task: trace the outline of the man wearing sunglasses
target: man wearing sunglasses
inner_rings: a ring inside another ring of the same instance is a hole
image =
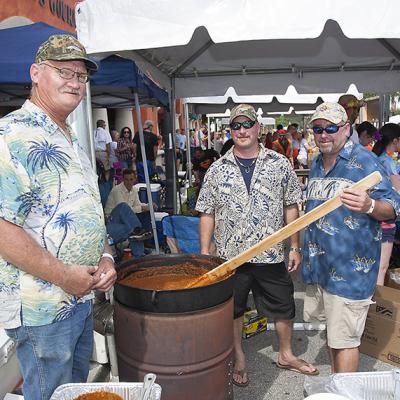
[[[327,323],[327,342],[330,352],[332,373],[347,372],[354,372],[358,370],[360,338],[363,332],[367,313],[376,284],[380,259],[380,226],[379,221],[391,219],[400,214],[400,197],[392,188],[378,159],[361,145],[353,143],[350,139],[350,123],[345,109],[337,103],[322,103],[311,118],[311,122],[316,144],[321,152],[313,162],[309,177],[306,212],[308,212],[334,196],[341,193],[342,206],[307,227],[305,231],[302,273],[307,286],[304,308],[304,320],[309,321],[318,320]],[[371,192],[347,188],[352,184],[358,181],[374,171],[379,171],[384,178]]]
[[[206,174],[195,209],[201,213],[200,226],[200,244],[202,254],[209,254],[211,241],[214,234],[218,255],[224,259],[230,259],[267,237],[298,217],[298,204],[301,200],[301,191],[298,180],[290,163],[286,157],[264,147],[258,140],[260,129],[255,110],[251,105],[240,104],[231,111],[230,122],[231,133],[234,145],[226,154],[212,164]],[[274,320],[280,345],[276,366],[305,374],[317,375],[319,370],[293,354],[291,343],[295,309],[293,284],[289,273],[296,270],[301,261],[301,250],[299,246],[299,234],[291,236],[288,266],[284,262],[283,244],[281,243],[260,254],[237,269],[234,291],[234,363],[233,383],[238,386],[247,386],[249,379],[246,369],[246,363],[241,341],[242,335],[243,315],[246,309],[248,295],[251,289],[259,314]]]

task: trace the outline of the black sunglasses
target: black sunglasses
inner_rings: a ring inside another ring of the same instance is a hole
[[[252,121],[248,120],[241,123],[239,122],[231,122],[230,124],[230,128],[234,130],[240,130],[243,125],[243,128],[248,129],[252,128],[255,125],[256,121]]]
[[[124,131],[122,132],[124,133],[130,133],[130,131],[126,130]]]
[[[331,124],[333,125],[328,125],[328,126],[324,128],[319,126],[313,126],[312,129],[315,134],[321,134],[325,131],[328,134],[333,134],[337,133],[340,128],[345,125],[339,125]]]

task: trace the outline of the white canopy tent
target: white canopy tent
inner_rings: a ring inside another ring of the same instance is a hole
[[[397,89],[400,82],[400,26],[397,19],[400,14],[400,3],[392,0],[353,2],[322,0],[281,0],[273,4],[256,0],[204,0],[200,3],[195,0],[187,0],[178,4],[172,0],[119,0],[115,2],[105,2],[101,0],[85,0],[77,5],[76,14],[78,36],[90,53],[124,52],[124,56],[134,59],[142,70],[147,72],[166,89],[172,88],[174,97],[223,95],[231,85],[239,95],[245,95],[285,93],[288,85],[294,85],[299,93],[346,92],[351,83],[355,84],[360,92],[389,92]]]

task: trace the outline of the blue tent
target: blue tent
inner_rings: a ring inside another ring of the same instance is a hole
[[[30,79],[29,72],[29,67],[33,63],[38,46],[53,34],[65,34],[66,32],[41,22],[38,23],[0,30],[0,80],[1,102],[6,103],[7,95],[10,99],[10,105],[20,105],[29,92]],[[133,92],[137,91],[141,105],[162,106],[168,106],[168,94],[142,73],[133,61],[113,55],[98,62],[100,70],[91,78],[91,85],[93,105],[103,107],[125,107],[134,105]]]
[[[168,93],[159,87],[139,70],[133,61],[114,55],[104,59],[99,62],[99,70],[93,76],[91,80],[92,96],[92,104],[104,107],[124,107],[134,105],[133,94],[134,89],[138,92],[141,105],[163,106],[168,107]]]

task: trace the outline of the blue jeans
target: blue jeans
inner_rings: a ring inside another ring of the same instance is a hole
[[[132,160],[121,160],[121,162],[123,166],[124,169],[128,168],[132,168]]]
[[[145,183],[144,163],[143,161],[138,161],[137,164],[137,172],[138,182],[141,183]],[[153,161],[147,160],[148,173],[150,178],[151,179],[156,173],[155,166],[155,162]]]
[[[23,393],[25,400],[48,400],[58,386],[67,383],[81,383],[86,382],[89,371],[89,364],[93,348],[93,328],[92,301],[87,301],[78,305],[74,314],[70,318],[47,325],[39,326],[23,326],[12,329],[6,329],[7,335],[15,340],[18,359],[23,378]]]
[[[142,224],[137,215],[135,214],[127,203],[120,203],[112,210],[111,214],[111,218],[106,227],[107,229],[107,233],[111,236],[115,243],[125,240],[127,240],[129,236],[136,227],[142,228]],[[133,257],[140,257],[144,256],[144,245],[143,241],[136,241],[130,240],[130,247]]]

